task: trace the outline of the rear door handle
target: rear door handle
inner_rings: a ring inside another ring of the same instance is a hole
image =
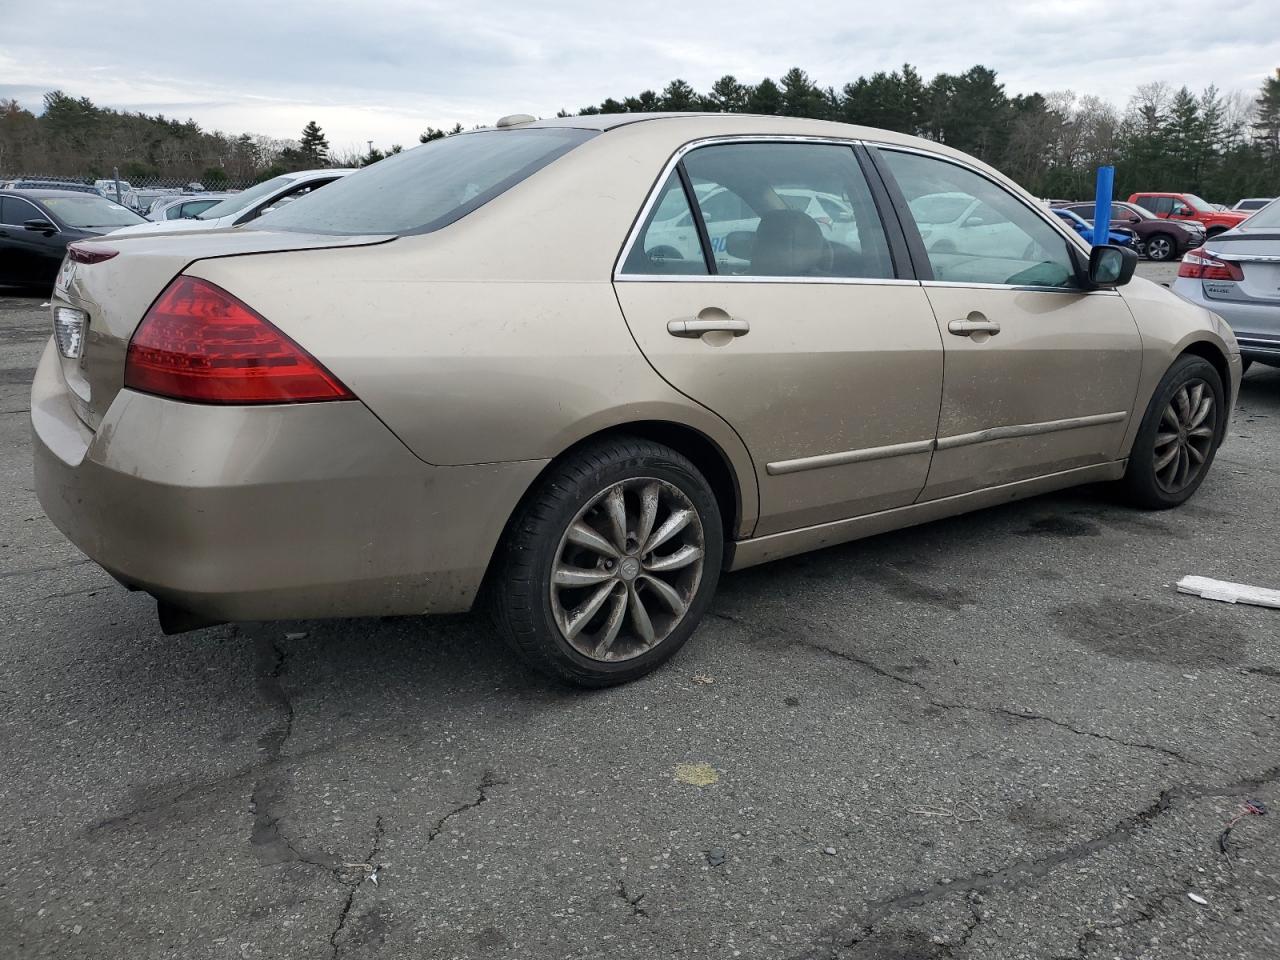
[[[958,336],[972,336],[976,334],[987,334],[993,336],[999,333],[1001,329],[999,322],[983,319],[962,319],[949,322],[947,331]]]
[[[726,317],[713,319],[685,319],[669,321],[667,325],[668,332],[673,336],[685,338],[697,338],[708,332],[726,332],[737,338],[750,332],[749,321]]]

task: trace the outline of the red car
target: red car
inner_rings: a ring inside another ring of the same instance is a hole
[[[1131,194],[1127,202],[1140,205],[1160,218],[1178,221],[1194,220],[1204,225],[1208,237],[1211,238],[1224,231],[1235,227],[1250,215],[1246,212],[1221,210],[1193,194],[1147,192]]]

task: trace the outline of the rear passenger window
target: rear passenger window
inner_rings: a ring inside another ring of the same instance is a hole
[[[626,274],[655,275],[707,275],[707,269],[699,236],[685,192],[677,174],[671,173],[661,190],[658,201],[649,214],[623,265],[622,272]]]
[[[867,184],[851,148],[839,145],[784,143],[746,143],[709,146],[693,150],[684,161],[708,234],[718,274],[768,277],[893,278],[894,271],[885,234]]]

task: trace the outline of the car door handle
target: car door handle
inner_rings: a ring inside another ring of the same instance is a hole
[[[708,332],[726,332],[737,338],[746,334],[750,331],[749,321],[744,320],[727,317],[712,319],[685,319],[668,321],[667,331],[673,336],[685,338],[697,338]]]
[[[983,319],[962,319],[949,322],[948,331],[954,335],[971,337],[975,334],[987,334],[993,336],[999,333],[1001,329],[999,322]]]

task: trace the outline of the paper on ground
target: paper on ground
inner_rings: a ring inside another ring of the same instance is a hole
[[[1177,590],[1181,592],[1230,603],[1244,603],[1280,609],[1280,590],[1271,589],[1195,576],[1186,576],[1177,582]]]

